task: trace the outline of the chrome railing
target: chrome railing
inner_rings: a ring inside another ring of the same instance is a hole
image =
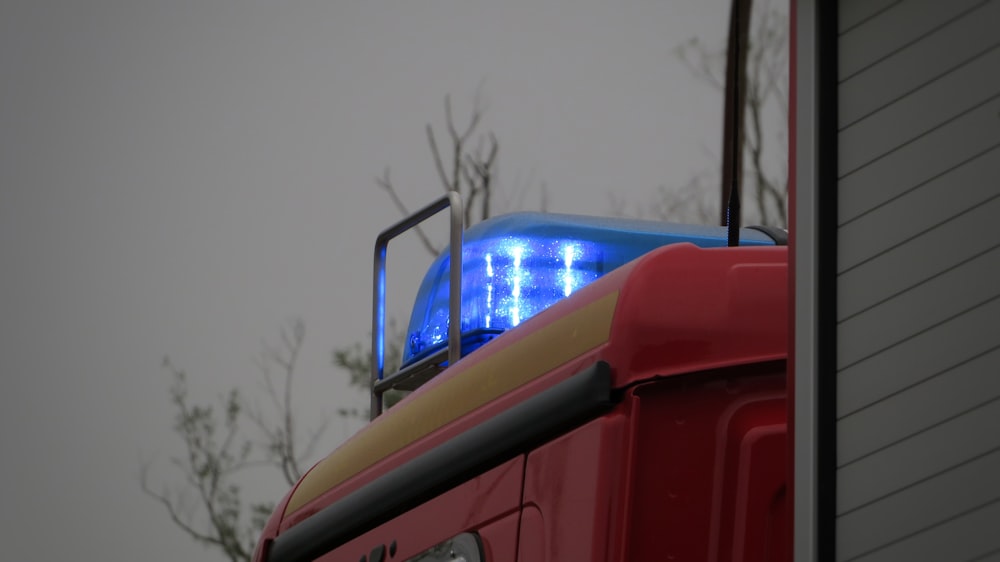
[[[370,383],[371,397],[370,415],[372,420],[383,412],[382,394],[392,385],[380,384],[383,380],[385,349],[386,256],[389,241],[415,227],[445,208],[450,206],[450,270],[448,347],[447,360],[449,365],[454,364],[461,356],[460,320],[462,256],[463,204],[460,193],[450,191],[446,195],[380,233],[376,240],[374,258],[371,377]]]

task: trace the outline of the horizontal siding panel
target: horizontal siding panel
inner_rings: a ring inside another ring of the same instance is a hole
[[[859,266],[840,274],[837,279],[837,319],[841,321],[920,284],[941,273],[1000,245],[1000,230],[995,223],[996,217],[1000,217],[1000,198],[995,198],[962,214]],[[838,360],[838,365],[845,366],[847,362]]]
[[[892,545],[856,559],[856,562],[935,562],[972,560],[983,562],[990,560],[1000,560],[1000,534],[997,529],[1000,518],[1000,501],[975,510],[926,531],[903,540]]]
[[[839,371],[837,382],[837,417],[842,418],[898,392],[956,367],[968,359],[980,356],[996,348],[1000,341],[1000,298],[937,326],[885,351]]]
[[[896,493],[877,502],[838,517],[836,521],[836,559],[842,561],[850,560],[888,546],[989,504],[1000,497],[1000,452],[995,452]]]
[[[970,111],[906,145],[840,179],[838,185],[838,223],[845,223],[967,162],[973,155],[985,152],[1000,144],[1000,128],[997,116],[1000,111],[1000,100],[995,99]]]
[[[882,253],[960,213],[1000,195],[1000,186],[993,178],[1000,178],[1000,144],[987,152],[976,155],[960,166],[904,194],[889,204],[881,206],[841,226],[838,230],[838,252],[837,265],[839,272],[851,268]]]
[[[838,3],[838,33],[842,34],[846,31],[852,29],[860,24],[901,3],[904,0],[843,0]]]
[[[1000,44],[975,59],[862,120],[842,130],[838,137],[838,175],[843,176],[886,154],[1000,94]]]
[[[836,447],[836,516],[834,534],[837,560],[972,560],[1000,556],[1000,230],[1000,81],[1000,0],[843,0],[839,2],[838,185]]]
[[[1000,296],[1000,234],[996,248],[935,277],[853,317],[837,324],[838,364],[846,366],[881,351],[951,318],[965,310]],[[1000,211],[1000,197],[996,206]]]
[[[987,0],[907,0],[872,17],[860,25],[841,35],[838,76],[844,79],[911,44],[940,27],[945,23],[980,5],[985,4]]]
[[[1000,397],[1000,340],[992,350],[978,356],[838,420],[837,431],[837,463],[842,466],[929,428]]]
[[[843,128],[925,84],[934,80],[1000,43],[996,30],[1000,21],[1000,1],[994,0],[968,13],[910,46],[886,58],[845,80],[843,75],[838,90],[838,127]],[[846,49],[855,49],[842,41],[839,48],[841,53]]]
[[[837,494],[836,511],[840,515],[884,499],[893,494],[959,466],[994,451],[1000,450],[1000,399],[988,403],[868,456],[839,468],[837,474]],[[994,479],[1000,487],[1000,471]],[[843,432],[843,428],[838,425],[838,433]],[[894,423],[891,418],[885,422]]]

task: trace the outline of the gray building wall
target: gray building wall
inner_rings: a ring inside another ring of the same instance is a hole
[[[1000,0],[843,0],[839,3],[837,164],[836,453],[835,543],[837,560],[947,560],[1000,559]]]

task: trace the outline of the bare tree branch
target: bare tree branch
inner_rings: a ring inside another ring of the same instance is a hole
[[[220,419],[213,407],[189,403],[185,372],[177,368],[165,357],[163,364],[175,380],[171,390],[171,398],[176,408],[175,428],[185,444],[185,456],[173,459],[174,465],[180,468],[187,484],[185,489],[193,492],[197,499],[196,510],[204,515],[197,519],[193,511],[184,511],[184,496],[182,492],[154,491],[148,482],[148,463],[140,468],[140,485],[144,493],[165,507],[173,523],[196,541],[219,549],[232,562],[248,562],[257,529],[243,521],[239,486],[232,482],[233,475],[249,466],[250,445],[239,437],[239,419],[241,404],[238,392],[234,388],[222,402],[223,412]]]
[[[390,178],[390,170],[388,166],[384,169],[383,176],[375,180],[377,185],[387,192],[400,214],[405,217],[411,214],[407,207],[399,197],[397,192]],[[439,253],[439,249],[435,247],[428,237],[419,225],[413,228],[425,248],[431,255],[435,255]]]
[[[440,155],[433,130],[430,124],[427,124],[425,129],[435,166],[445,192],[451,190],[451,181],[445,171]]]
[[[274,506],[268,503],[246,503],[238,478],[246,469],[256,466],[269,466],[277,469],[290,487],[302,476],[301,463],[310,454],[330,419],[326,418],[316,431],[310,432],[304,454],[298,449],[297,421],[291,400],[296,370],[306,334],[304,322],[296,318],[280,330],[277,347],[263,342],[259,358],[255,362],[262,376],[264,388],[274,412],[270,417],[260,409],[247,407],[237,389],[232,389],[215,404],[196,404],[189,400],[186,373],[172,364],[169,358],[164,358],[163,367],[172,375],[171,399],[175,408],[175,430],[184,444],[184,454],[170,460],[181,474],[183,485],[157,493],[149,484],[147,462],[140,469],[140,486],[145,494],[164,506],[172,522],[195,541],[217,549],[233,562],[249,562],[256,537]],[[243,425],[245,419],[255,426],[265,442],[257,447],[254,440],[245,435]],[[189,505],[185,497],[194,499]],[[273,377],[281,379],[277,385]]]
[[[461,130],[456,123],[450,98],[447,94],[444,99],[445,128],[450,144],[450,161],[446,162],[432,124],[425,125],[425,133],[433,164],[444,192],[454,191],[462,194],[465,206],[464,218],[466,226],[471,225],[475,217],[482,221],[490,216],[496,161],[500,145],[492,131],[478,138],[475,151],[468,149],[482,120],[484,112],[479,95],[477,92],[469,120]],[[403,216],[411,215],[408,207],[402,200],[389,175],[388,166],[381,177],[376,178],[375,183],[388,194],[394,205]],[[417,225],[415,231],[425,249],[432,255],[437,255],[440,250]]]
[[[786,223],[787,171],[783,163],[784,150],[776,150],[778,159],[768,157],[772,131],[768,130],[771,112],[779,117],[777,128],[783,132],[785,124],[781,117],[787,114],[787,42],[786,21],[773,6],[764,1],[754,13],[747,52],[747,73],[745,117],[747,121],[743,137],[743,174],[749,178],[744,187],[748,204],[747,211],[757,213],[753,219],[761,224],[785,227]],[[671,220],[698,220],[711,223],[717,221],[711,215],[705,220],[702,210],[706,200],[695,192],[704,189],[708,178],[696,177],[673,188],[661,187],[663,201],[653,210],[659,218]],[[718,90],[723,90],[724,49],[708,48],[695,37],[676,47],[674,52],[680,62],[699,80]],[[776,136],[778,143],[786,143],[788,138],[779,132]]]

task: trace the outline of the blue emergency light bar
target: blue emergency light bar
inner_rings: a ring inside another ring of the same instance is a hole
[[[727,246],[727,231],[725,227],[686,225],[628,219],[535,213],[517,213],[492,218],[465,231],[462,253],[461,311],[460,322],[463,356],[502,332],[516,326],[603,275],[648,252],[667,244],[687,242],[703,247]],[[409,341],[404,347],[403,368],[448,346],[450,255],[445,251],[431,265],[418,291],[407,332]],[[741,229],[740,245],[774,245],[774,240],[764,233],[753,229]]]

